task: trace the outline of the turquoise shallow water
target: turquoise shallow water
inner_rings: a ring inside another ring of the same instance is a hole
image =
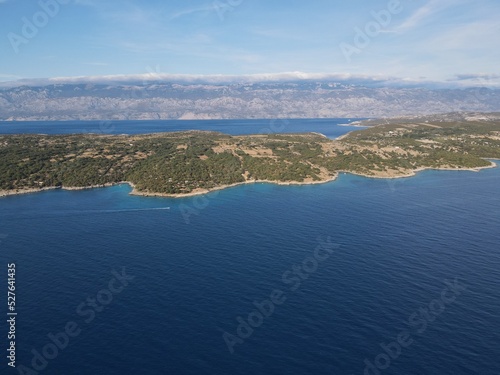
[[[0,257],[5,276],[7,263],[17,263],[17,364],[32,368],[34,353],[53,355],[49,334],[58,335],[72,321],[80,332],[61,344],[54,359],[47,359],[41,374],[366,374],[499,374],[500,256],[500,168],[478,172],[428,171],[409,179],[377,180],[342,174],[336,182],[311,186],[245,185],[195,198],[172,199],[129,196],[128,185],[82,191],[52,191],[0,199]],[[111,282],[123,269],[133,280]],[[2,373],[19,373],[6,367],[4,358]],[[406,347],[395,343],[404,335]],[[40,357],[34,364],[43,367]],[[1,293],[6,299],[6,286]]]

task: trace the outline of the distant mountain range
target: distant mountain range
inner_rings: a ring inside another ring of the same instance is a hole
[[[385,87],[312,80],[297,80],[298,81],[226,83],[180,82],[150,81],[146,82],[88,83],[82,82],[0,88],[0,120],[16,121],[37,120],[120,120],[201,119],[264,118],[315,118],[388,117],[470,111],[479,112],[500,112],[500,88],[448,88]]]

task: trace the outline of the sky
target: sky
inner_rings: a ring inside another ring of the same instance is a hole
[[[394,77],[409,82],[423,82],[433,81],[474,86],[500,86],[500,0],[213,0],[0,0],[0,82],[32,78],[155,74],[210,75],[244,75],[295,72],[376,77]]]

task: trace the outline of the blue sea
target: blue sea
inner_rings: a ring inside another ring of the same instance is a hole
[[[178,199],[129,196],[129,185],[80,191],[57,190],[0,199],[0,256],[4,320],[7,304],[7,264],[16,264],[16,370],[7,366],[8,324],[3,322],[1,374],[96,375],[140,374],[289,375],[413,374],[418,375],[500,375],[500,194],[500,168],[478,172],[424,171],[415,177],[395,180],[370,179],[343,173],[335,182],[311,186],[244,185],[196,197]],[[351,130],[320,119],[318,127],[309,126],[314,131],[330,126],[330,135]],[[50,133],[63,132],[54,123]],[[226,132],[237,134],[236,124]]]
[[[108,134],[139,134],[196,130],[215,131],[233,135],[264,134],[289,133],[318,132],[330,138],[336,138],[350,131],[359,130],[363,127],[349,125],[352,123],[364,119],[340,119],[308,119],[236,120],[165,120],[143,121],[72,121],[54,122],[46,121],[34,122],[30,121],[16,122],[0,122],[0,134],[17,134],[21,133],[44,134],[60,134],[83,133]]]

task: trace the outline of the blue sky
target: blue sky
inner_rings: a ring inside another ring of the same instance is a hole
[[[168,74],[235,75],[288,72],[327,73],[397,77],[413,81],[462,82],[466,84],[496,85],[500,80],[500,0],[319,0],[90,0],[0,0],[0,81],[31,78],[144,74],[159,72]],[[355,38],[360,31],[368,36]],[[26,20],[35,26],[26,27]],[[48,9],[41,3],[52,4]],[[374,17],[375,12],[383,18]]]

